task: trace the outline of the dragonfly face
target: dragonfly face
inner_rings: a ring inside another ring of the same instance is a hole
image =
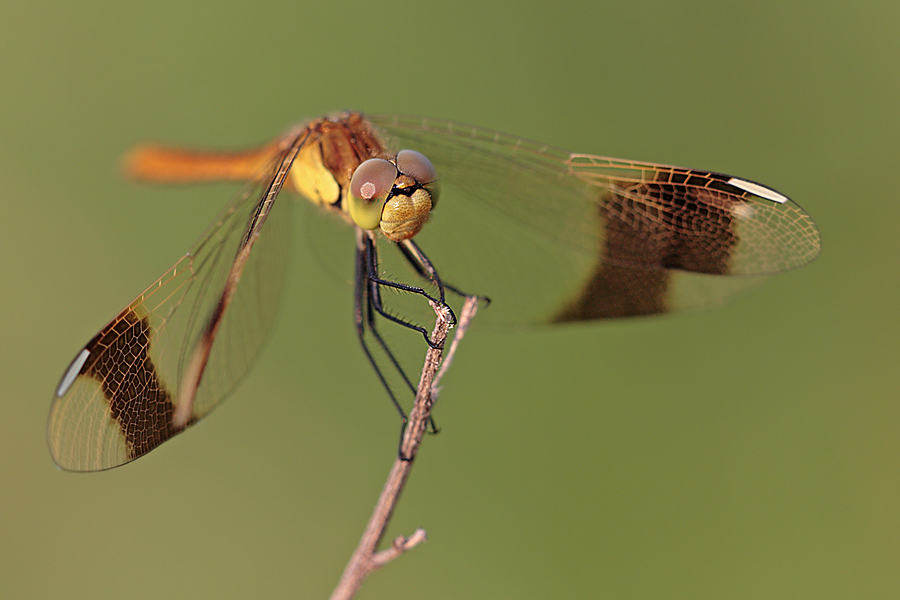
[[[63,469],[81,471],[108,469],[137,458],[199,420],[227,396],[252,366],[273,324],[288,254],[290,202],[278,198],[284,187],[341,216],[357,231],[356,325],[369,359],[371,345],[389,353],[376,325],[385,319],[407,323],[382,307],[381,289],[390,287],[443,302],[445,289],[456,292],[437,275],[456,270],[449,280],[493,298],[490,313],[507,322],[564,322],[655,314],[714,303],[770,275],[801,266],[815,258],[821,244],[813,221],[791,200],[768,187],[743,179],[704,171],[571,153],[503,134],[444,121],[350,113],[309,122],[257,151],[224,154],[146,147],[131,154],[130,171],[136,178],[160,182],[233,180],[249,182],[183,258],[124,309],[85,346],[63,375],[50,410],[48,440],[53,458]],[[381,278],[375,241],[398,248],[419,279],[403,283]],[[444,259],[431,260],[412,238],[439,249],[445,232],[462,239]],[[442,226],[442,215],[463,214],[463,224]],[[552,266],[536,274],[530,270],[541,261]],[[441,208],[435,208],[441,186]]]

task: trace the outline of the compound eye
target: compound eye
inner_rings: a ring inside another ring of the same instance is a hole
[[[398,176],[398,171],[394,164],[384,159],[369,159],[360,164],[351,177],[349,193],[349,213],[354,222],[363,229],[373,230],[378,228],[381,220],[382,210]]]
[[[431,162],[426,156],[419,152],[412,150],[401,150],[397,156],[397,168],[401,173],[411,176],[423,186],[433,183],[437,178],[436,170]]]
[[[401,173],[412,177],[427,190],[431,197],[432,205],[436,204],[439,194],[439,185],[435,168],[429,159],[422,153],[412,150],[405,149],[400,151],[397,156],[397,168]]]

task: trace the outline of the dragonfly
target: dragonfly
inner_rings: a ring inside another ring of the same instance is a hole
[[[821,242],[814,221],[789,197],[758,182],[714,172],[569,152],[499,132],[437,119],[346,112],[308,121],[262,147],[234,152],[200,151],[148,145],[131,152],[126,169],[138,180],[172,183],[231,181],[245,184],[187,253],[121,311],[78,352],[55,389],[46,434],[54,462],[69,471],[102,471],[133,461],[199,421],[231,393],[254,364],[273,325],[286,274],[289,251],[291,201],[280,196],[287,189],[348,224],[355,233],[355,324],[366,354],[381,376],[371,348],[390,354],[377,325],[390,321],[427,334],[423,328],[386,306],[395,295],[445,302],[446,295],[464,294],[456,286],[463,282],[493,300],[486,314],[500,322],[519,324],[579,322],[658,314],[716,304],[774,274],[794,269],[815,259]],[[391,250],[409,265],[412,279],[401,282],[386,275],[378,261]]]

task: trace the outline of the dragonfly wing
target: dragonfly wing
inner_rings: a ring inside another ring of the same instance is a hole
[[[290,201],[273,203],[286,170],[284,153],[225,208],[188,253],[131,303],[92,339],[78,355],[60,381],[49,415],[48,440],[54,461],[65,470],[90,471],[112,468],[139,457],[205,416],[234,389],[256,360],[273,324],[284,282],[290,242]],[[248,254],[236,280],[233,265],[252,234],[252,253]],[[205,364],[200,377],[190,372],[199,348],[206,343]],[[174,418],[185,395],[191,396],[187,418],[180,423]],[[223,312],[222,297],[231,280],[234,291]],[[279,212],[260,231],[261,219]],[[212,322],[217,322],[212,341],[208,337]]]
[[[811,219],[791,200],[764,186],[729,176],[697,170],[576,154],[504,134],[446,121],[408,117],[376,116],[369,118],[392,151],[408,147],[428,155],[441,178],[442,196],[433,218],[442,221],[449,212],[450,226],[427,225],[420,240],[441,270],[462,262],[468,270],[456,275],[441,274],[456,284],[493,298],[502,321],[525,322],[610,318],[649,314],[713,304],[773,274],[805,264],[819,252],[819,236]],[[445,248],[468,259],[436,257]]]

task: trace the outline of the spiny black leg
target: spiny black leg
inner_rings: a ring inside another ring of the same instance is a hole
[[[407,385],[411,385],[406,375],[396,359],[387,347],[380,335],[375,328],[374,319],[374,314],[371,309],[371,304],[368,294],[368,287],[366,246],[357,248],[355,294],[355,318],[357,334],[365,354],[391,400],[403,420],[404,426],[408,419],[406,414],[387,381],[372,353],[365,338],[365,334],[367,325],[395,367],[401,374]]]
[[[419,295],[433,302],[446,306],[443,297],[443,292],[441,288],[441,299],[433,298],[422,288],[382,279],[377,276],[377,253],[373,241],[370,236],[365,236],[363,241],[366,249],[365,253],[370,305],[383,317],[388,320],[405,327],[420,332],[430,347],[435,347],[430,338],[429,332],[424,328],[415,324],[395,316],[386,311],[381,300],[380,287],[385,286]]]
[[[422,277],[432,282],[438,287],[441,301],[443,303],[445,299],[445,286],[427,255],[411,240],[405,240],[397,245],[410,266]],[[452,288],[447,288],[457,293],[460,293]]]
[[[395,356],[382,336],[377,326],[376,316],[380,314],[373,309],[373,302],[369,296],[365,296],[364,300],[366,304],[366,321],[369,330],[378,343],[382,350],[389,359],[394,368],[399,372],[411,393],[416,394],[416,389]]]
[[[441,292],[441,299],[444,300],[444,289],[448,290],[461,298],[473,297],[459,288],[446,282],[441,279],[431,261],[421,248],[411,239],[397,244],[407,262],[419,276],[434,283],[438,286]],[[476,296],[479,300],[483,300],[486,304],[490,304],[491,300],[488,296]],[[456,316],[451,312],[451,325],[456,324]]]
[[[369,235],[360,232],[358,236],[355,289],[355,313],[357,334],[366,356],[402,418],[404,431],[408,418],[372,353],[365,336],[367,329],[375,339],[382,351],[388,358],[393,367],[400,375],[412,395],[416,395],[416,389],[378,329],[376,315],[380,315],[403,326],[420,331],[431,346],[431,341],[425,330],[387,313],[382,306],[380,285],[386,285],[419,294],[437,303],[437,301],[419,288],[382,280],[372,276],[378,272],[377,251],[374,242]],[[443,288],[426,256],[424,262],[434,277],[426,277],[435,282],[441,290],[441,295],[443,299]],[[431,433],[436,434],[439,430],[433,418],[429,417]],[[418,266],[419,273],[425,273]],[[451,317],[456,321],[451,309]]]

